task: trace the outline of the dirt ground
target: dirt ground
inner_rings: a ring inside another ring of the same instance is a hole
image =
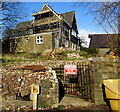
[[[38,108],[38,110],[36,111],[49,112],[111,112],[107,105],[106,104],[96,105],[95,104],[84,100],[79,98],[66,97],[65,96],[59,104],[55,104],[51,109],[51,107],[47,108],[49,107],[43,108]],[[5,111],[10,112],[8,111],[13,112],[32,112],[34,111],[32,107],[32,101],[28,101],[14,100],[12,101],[2,100],[2,104],[0,106],[0,110],[3,110],[0,112],[7,112]]]

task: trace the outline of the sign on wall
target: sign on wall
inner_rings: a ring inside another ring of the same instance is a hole
[[[67,74],[77,74],[77,66],[75,65],[64,65],[64,73]]]
[[[34,94],[39,94],[39,85],[36,84],[32,84],[31,89],[31,93]]]

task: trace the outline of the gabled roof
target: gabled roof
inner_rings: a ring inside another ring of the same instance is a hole
[[[47,12],[52,11],[58,18],[59,20],[63,20],[64,21],[71,27],[72,27],[74,19],[76,19],[75,16],[75,11],[67,12],[68,13],[57,14],[51,7],[46,4],[45,3],[43,7],[42,7],[40,12],[33,14],[31,15],[34,16],[44,13],[45,12]],[[34,20],[30,21],[24,22],[18,24],[15,29],[16,30],[21,29],[28,28],[32,27],[32,22],[33,24]],[[37,23],[37,22],[38,21],[38,23],[41,23],[39,21],[40,20],[36,20],[35,22]],[[77,30],[77,26],[76,24],[76,28]],[[43,22],[42,24],[44,24]]]
[[[118,47],[118,41],[119,35],[117,34],[91,34],[90,33],[89,38],[91,38],[89,47],[92,48],[111,48]]]
[[[32,27],[32,24],[34,20],[30,20],[32,21],[28,21],[17,24],[17,25],[15,29],[16,30],[21,29],[28,28]]]
[[[44,12],[48,12],[51,11],[61,20],[60,16],[49,6],[46,4],[45,3],[43,7],[42,7],[40,12],[33,14],[31,15],[34,16],[40,14]]]
[[[49,21],[43,23],[43,22],[40,21],[42,20],[35,20],[37,21],[31,20],[33,21],[29,21],[23,22],[18,24],[14,30],[19,30],[33,27],[42,25],[49,24],[49,22]],[[58,22],[56,21],[58,20],[54,21],[51,21],[50,23]]]
[[[70,11],[72,12],[63,13],[59,15],[63,18],[72,26],[73,20],[75,15],[75,11]]]
[[[61,17],[62,15],[55,12],[48,4],[44,4],[44,6],[42,7],[40,12],[33,14],[31,15],[34,16],[35,16],[43,13],[52,11],[60,20],[64,20],[65,22],[71,26],[72,26],[69,21],[68,21],[62,17],[61,19]],[[66,12],[66,14],[67,14],[67,13]]]

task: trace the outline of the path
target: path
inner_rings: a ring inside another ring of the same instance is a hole
[[[97,112],[96,111],[110,112],[110,111],[107,105],[103,104],[104,105],[100,104],[102,105],[95,105],[94,103],[86,101],[86,100],[79,98],[69,97],[65,96],[65,98],[64,96],[60,103],[53,105],[53,107],[58,107],[58,105],[63,105],[69,108],[67,109],[69,110],[73,111],[71,110],[78,112],[82,110],[84,111],[85,110],[90,111],[94,112],[93,111]]]

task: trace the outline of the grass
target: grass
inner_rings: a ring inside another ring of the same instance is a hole
[[[65,59],[68,60],[72,61],[75,60],[82,60],[86,58],[67,58],[69,59]]]
[[[33,59],[11,59],[3,58],[2,61],[3,63],[14,62],[27,61],[36,61]]]
[[[23,61],[35,61],[43,59],[41,58],[43,57],[37,54],[31,54],[21,53],[19,54],[3,54],[1,60],[2,58],[2,62],[5,63],[11,63]]]
[[[62,110],[66,107],[63,105],[57,105],[59,106],[55,109],[60,110]]]
[[[84,51],[64,51],[60,54],[62,55],[66,55],[70,53],[80,54],[78,55],[86,57],[93,55],[95,55],[97,52],[90,50],[86,51],[88,50]]]
[[[4,54],[0,55],[0,59],[1,58],[3,63],[11,63],[23,61],[36,61],[45,60],[45,58],[39,53],[18,53],[14,54]],[[89,57],[96,56],[97,51],[93,49],[84,48],[82,51],[59,51],[58,53],[58,50],[55,54],[55,56],[61,57],[60,58],[60,60],[82,60]],[[76,58],[69,58],[68,59],[67,54],[69,54],[72,53],[78,54],[81,56],[78,58],[74,57]]]
[[[65,51],[60,54],[62,55],[66,55],[70,53],[76,53],[80,55],[83,55],[84,56],[88,54],[84,51]]]

